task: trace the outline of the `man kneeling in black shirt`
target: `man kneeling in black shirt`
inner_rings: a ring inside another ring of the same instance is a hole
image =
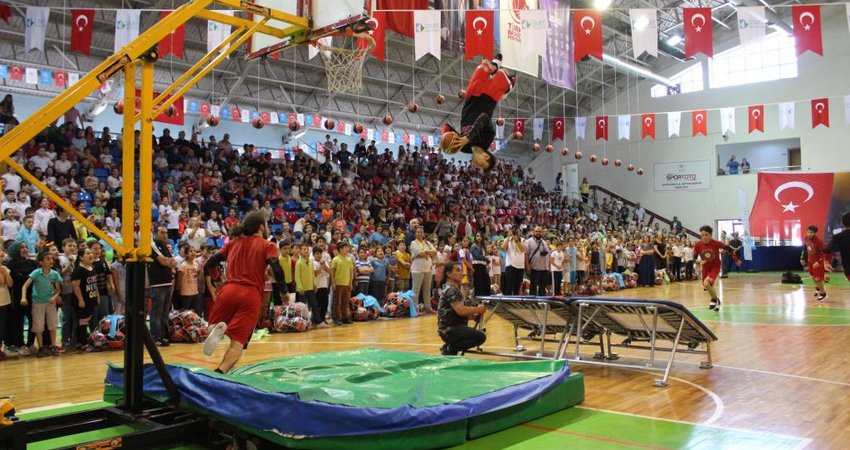
[[[440,295],[438,310],[438,334],[445,343],[441,348],[441,355],[455,355],[481,345],[486,341],[486,335],[482,332],[467,325],[469,319],[475,319],[486,311],[485,305],[471,306],[466,305],[460,287],[463,276],[463,272],[459,263],[452,261],[447,264],[445,268],[447,282]]]

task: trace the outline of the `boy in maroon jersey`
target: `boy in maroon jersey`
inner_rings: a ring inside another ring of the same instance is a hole
[[[713,228],[706,225],[700,228],[700,239],[694,246],[694,255],[700,259],[703,286],[710,296],[710,303],[709,308],[716,311],[720,310],[721,302],[714,287],[714,283],[719,275],[721,267],[720,250],[724,250],[730,253],[739,265],[740,263],[735,256],[734,250],[729,246],[712,238]]]
[[[807,228],[803,251],[801,255],[801,263],[804,268],[807,266],[811,276],[816,285],[816,289],[815,296],[818,301],[823,301],[827,296],[824,287],[824,282],[826,267],[828,260],[825,255],[823,242],[817,237],[818,227],[810,224]]]

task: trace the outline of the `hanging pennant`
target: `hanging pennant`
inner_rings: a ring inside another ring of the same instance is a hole
[[[796,54],[798,57],[807,51],[811,51],[816,54],[823,56],[820,5],[796,5],[792,7],[792,21],[796,45]]]
[[[749,133],[756,131],[764,132],[764,105],[757,105],[753,106],[749,106],[748,111],[748,123]]]
[[[119,53],[123,47],[127,45],[139,36],[139,32],[140,10],[131,9],[129,10],[121,9],[116,11],[116,20],[114,38],[114,53]]]
[[[712,12],[711,8],[683,8],[683,21],[685,45],[685,53],[686,57],[691,57],[701,52],[709,57],[713,57],[713,31]]]
[[[574,58],[575,61],[580,61],[589,55],[602,61],[603,46],[602,23],[602,18],[601,13],[595,10],[575,10],[573,16],[573,31],[575,51]]]
[[[747,46],[760,43],[764,38],[766,30],[766,14],[764,6],[754,6],[750,7],[736,6],[738,21],[738,29],[741,46]]]
[[[159,44],[158,48],[160,52],[160,57],[164,57],[172,53],[176,57],[182,59],[184,55],[185,22],[168,34]],[[172,11],[162,11],[160,17],[161,19],[165,19]]]
[[[723,134],[736,132],[735,119],[735,108],[734,107],[730,108],[720,108],[721,127],[721,131]]]
[[[544,118],[533,118],[533,140],[541,140],[543,136],[544,126]]]
[[[50,9],[45,7],[27,7],[25,15],[25,52],[29,52],[33,49],[44,51],[44,46],[46,34],[46,29],[48,24]]]
[[[667,112],[668,126],[668,137],[680,136],[681,118],[681,112]]]
[[[435,10],[414,10],[414,43],[415,53],[414,60],[418,61],[419,59],[427,54],[431,54],[439,60],[441,57],[441,39],[440,35],[441,11]]]
[[[230,25],[210,20],[207,27],[208,34],[207,35],[207,52],[209,53],[228,37],[231,33],[231,27]],[[217,13],[233,16],[234,10],[216,10]]]
[[[54,74],[54,85],[57,87],[62,88],[66,88],[67,86],[66,82],[67,76],[65,72],[59,71],[55,71]]]
[[[618,140],[630,140],[631,122],[631,115],[620,115],[618,118]]]
[[[34,68],[26,68],[25,71],[25,81],[27,84],[31,84],[35,85],[38,84],[38,70]]]
[[[596,116],[595,120],[596,132],[596,140],[608,140],[608,116]]]
[[[71,28],[70,51],[79,52],[89,57],[90,51],[92,39],[94,23],[94,10],[90,9],[72,9],[71,14],[72,19]]]
[[[657,13],[656,9],[630,9],[629,13],[631,25],[633,52],[635,58],[639,57],[642,53],[646,52],[650,56],[657,57],[658,53],[658,30]]]
[[[469,60],[479,55],[486,59],[492,59],[494,46],[494,28],[496,24],[494,17],[494,12],[490,10],[472,10],[465,13],[465,43],[464,52],[465,60]]]
[[[586,117],[577,117],[575,120],[576,132],[576,136],[577,140],[586,140]]]
[[[816,128],[819,125],[824,125],[825,127],[829,127],[829,98],[822,98],[820,99],[815,99],[811,100],[812,128]]]
[[[696,136],[700,134],[707,136],[707,110],[697,110],[692,112],[692,136]]]
[[[553,141],[561,140],[562,142],[564,139],[565,132],[564,121],[564,117],[557,117],[553,119],[552,132],[551,136]]]
[[[368,34],[374,39],[375,43],[371,53],[375,58],[381,61],[385,61],[385,31],[386,27],[385,23],[386,19],[386,14],[382,11],[374,11],[371,18],[367,22],[371,24],[374,29],[368,31]],[[358,48],[364,48],[368,46],[368,42],[358,38]]]
[[[641,118],[642,124],[641,123],[642,130],[642,134],[641,138],[645,139],[648,137],[655,140],[656,134],[656,115],[651,113],[647,114],[643,114]]]

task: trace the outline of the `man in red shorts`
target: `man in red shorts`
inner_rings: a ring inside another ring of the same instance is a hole
[[[701,278],[705,289],[710,296],[710,303],[709,308],[716,311],[720,310],[721,302],[714,287],[714,283],[717,279],[719,275],[721,267],[720,251],[725,250],[731,254],[738,264],[740,263],[731,247],[719,241],[713,239],[712,235],[713,230],[710,226],[706,225],[700,228],[700,239],[694,246],[694,255],[699,257],[701,266],[702,273]]]
[[[278,286],[285,286],[284,275],[279,262],[277,247],[265,239],[268,234],[268,230],[263,213],[256,211],[248,214],[236,230],[231,230],[232,239],[205,263],[205,272],[226,261],[226,281],[218,293],[212,293],[213,303],[210,315],[211,332],[204,343],[204,354],[210,357],[225,334],[230,337],[231,343],[216,371],[224,374],[238,362],[252,335],[259,314],[265,282],[266,266],[271,267]]]
[[[818,227],[810,224],[807,228],[801,260],[801,264],[804,268],[808,266],[808,270],[816,286],[815,298],[820,302],[827,298],[824,286],[824,282],[826,270],[826,266],[829,260],[826,258],[823,241],[817,235]]]

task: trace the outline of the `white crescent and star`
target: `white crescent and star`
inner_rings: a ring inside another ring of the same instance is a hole
[[[88,25],[89,21],[86,15],[81,14],[75,19],[75,23],[80,31],[84,31],[82,30]]]
[[[472,23],[472,28],[476,31],[477,35],[482,35],[489,25],[487,20],[483,17],[479,16],[474,19]],[[476,27],[479,22],[483,23],[483,26],[480,28]]]
[[[800,23],[806,31],[810,30],[813,25],[815,21],[815,17],[814,17],[813,13],[806,11],[801,14],[798,19]],[[808,18],[809,19],[809,23],[808,24],[804,22],[804,18]]]
[[[591,34],[591,32],[595,27],[596,23],[594,18],[589,16],[584,16],[580,21],[580,25],[583,30],[584,30],[587,35]],[[590,23],[590,27],[588,29],[585,25],[586,21]]]
[[[690,21],[696,32],[701,32],[703,26],[705,26],[706,22],[706,17],[701,13],[697,13],[692,16]],[[696,25],[696,19],[700,19],[701,21],[700,25]]]
[[[818,102],[815,104],[815,108],[819,113],[823,113],[825,109],[825,106],[823,102]]]
[[[562,122],[560,121],[556,121],[555,123],[555,127],[557,128],[561,128],[562,126]]]
[[[652,125],[653,119],[650,117],[648,117],[644,119],[644,122],[647,127],[648,127]]]
[[[805,200],[801,203],[807,203],[814,195],[814,189],[810,184],[799,181],[792,181],[784,183],[776,188],[774,192],[774,198],[783,208],[783,212],[795,212],[796,208],[802,205],[795,205],[792,201],[787,204],[782,204],[780,200],[780,194],[786,190],[793,189],[800,189],[806,192],[807,196]]]
[[[369,29],[368,34],[372,35],[378,28],[380,25],[379,21],[375,18],[373,17],[369,19],[368,18],[367,23],[373,23],[374,25],[374,29]]]
[[[761,113],[760,109],[753,109],[752,114],[753,118],[757,119],[760,117]]]
[[[598,122],[598,126],[600,127],[604,127],[606,123],[606,120],[604,119],[600,119]]]
[[[703,119],[704,119],[704,115],[701,113],[700,113],[695,116],[697,122],[702,123]]]

